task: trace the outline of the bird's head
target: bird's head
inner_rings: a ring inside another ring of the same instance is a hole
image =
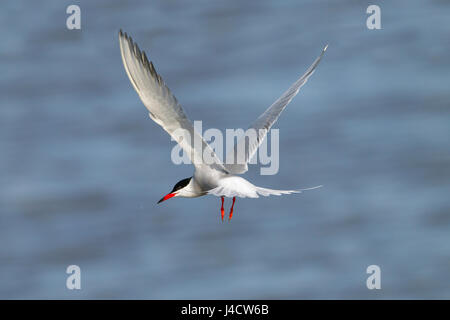
[[[166,195],[158,201],[158,204],[173,197],[180,196],[184,197],[186,192],[187,194],[187,188],[191,181],[192,177],[184,179],[176,183],[171,192]]]

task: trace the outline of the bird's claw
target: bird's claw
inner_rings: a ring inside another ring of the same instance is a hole
[[[229,221],[232,219],[234,206],[236,198],[234,197],[233,196],[233,200],[229,215]]]
[[[221,197],[221,213],[222,223],[224,220],[224,205],[223,207],[224,203],[224,197]]]

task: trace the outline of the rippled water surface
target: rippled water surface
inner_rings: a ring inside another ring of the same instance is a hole
[[[8,0],[0,4],[0,69],[0,298],[326,298],[450,298],[450,152],[449,147],[450,125],[449,59],[450,45],[450,4],[446,1],[381,1],[382,30],[367,30],[366,25],[368,1],[197,1],[188,5],[185,1],[77,1],[81,8],[82,31],[68,31],[65,26],[67,1],[41,1],[39,8]],[[203,129],[246,127],[301,75],[328,42],[329,48],[316,72],[274,126],[280,129],[280,170],[276,176],[261,176],[255,166],[244,176],[258,185],[274,188],[299,188],[323,184],[323,188],[298,195],[257,199],[237,199],[232,223],[220,223],[219,198],[175,199],[158,206],[155,202],[179,180],[192,175],[192,166],[174,166],[169,159],[173,142],[148,116],[123,70],[116,33],[122,27],[143,47],[192,120],[203,120]],[[70,291],[65,288],[67,265],[78,264],[82,272],[82,291]],[[382,269],[382,291],[366,289],[366,268],[374,263]]]

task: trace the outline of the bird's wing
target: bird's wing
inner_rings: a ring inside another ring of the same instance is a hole
[[[270,189],[256,186],[252,184],[246,180],[240,177],[236,176],[230,176],[220,180],[218,186],[208,191],[206,193],[220,197],[226,197],[257,198],[260,196],[280,195],[296,193],[300,193],[307,190],[311,190],[316,189],[323,186],[320,186],[309,188],[294,190],[282,190]]]
[[[148,60],[144,51],[141,52],[137,44],[133,42],[132,38],[120,29],[119,34],[120,51],[125,69],[132,84],[144,104],[149,112],[150,118],[162,127],[181,147],[187,154],[196,168],[202,167],[203,168],[207,167],[216,169],[220,171],[227,172],[220,160],[211,148],[195,130],[192,124],[185,114],[181,106],[154,68],[153,63]],[[207,160],[212,163],[206,164],[203,160],[203,152],[208,153],[212,156]]]
[[[248,169],[248,163],[256,152],[266,135],[281,113],[290,102],[297,94],[302,86],[306,83],[309,78],[314,72],[325,52],[328,46],[325,46],[320,55],[300,78],[279,98],[261,115],[257,119],[249,128],[250,130],[254,130],[257,139],[249,139],[244,136],[237,143],[227,156],[226,159],[233,159],[232,163],[226,163],[225,166],[228,171],[233,174],[240,174],[246,172]],[[244,156],[238,154],[239,150],[244,150]],[[233,160],[235,155],[238,155],[237,161]],[[245,141],[249,140],[248,143]]]
[[[207,193],[219,197],[227,197],[231,198],[235,197],[246,198],[259,198],[260,195],[264,196],[277,195],[290,194],[295,193],[299,193],[302,191],[292,190],[279,190],[256,187],[254,191],[250,193],[248,192],[242,192],[233,188],[228,188],[221,186],[215,188],[208,191]]]

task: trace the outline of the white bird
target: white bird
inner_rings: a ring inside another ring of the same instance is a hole
[[[314,72],[328,46],[325,46],[320,55],[300,78],[249,127],[255,129],[257,134],[257,139],[247,144],[244,136],[235,146],[234,151],[238,150],[244,144],[244,161],[232,164],[222,163],[211,148],[196,131],[175,97],[171,92],[155,69],[152,62],[148,60],[146,55],[128,35],[120,30],[119,39],[121,55],[126,72],[134,88],[149,112],[149,117],[162,127],[180,146],[190,158],[195,168],[193,176],[179,181],[173,188],[171,192],[164,196],[158,203],[174,197],[192,198],[210,194],[221,198],[221,218],[224,219],[224,197],[234,198],[232,204],[229,215],[231,220],[236,197],[258,198],[259,194],[263,196],[289,194],[320,187],[297,190],[278,190],[259,187],[254,185],[245,179],[237,175],[248,171],[248,163],[257,150],[266,135],[281,113]],[[205,150],[213,157],[212,165],[203,160],[202,154]],[[201,142],[201,150],[194,148],[194,139]],[[186,134],[180,135],[180,131]]]

